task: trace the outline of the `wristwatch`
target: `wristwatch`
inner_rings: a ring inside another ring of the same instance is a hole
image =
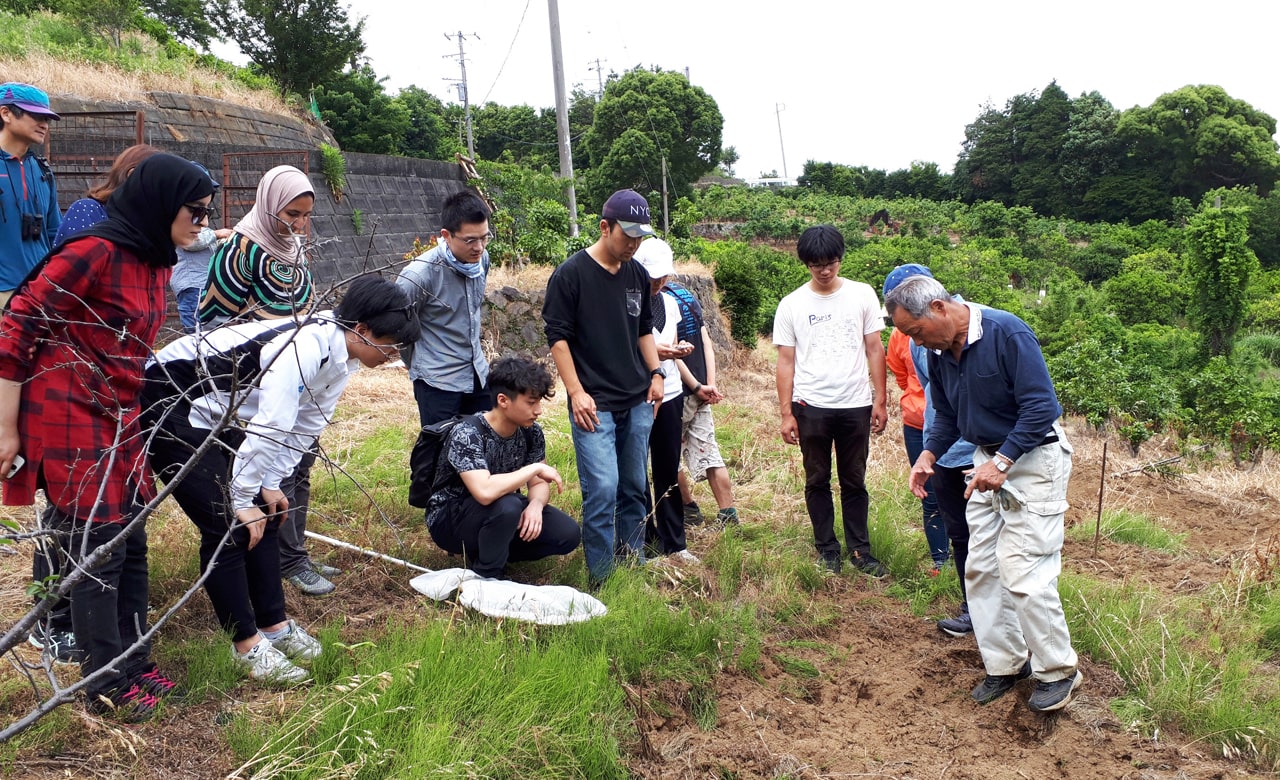
[[[1008,460],[1005,456],[998,454],[993,459],[995,462],[996,469],[1002,474],[1007,472],[1012,466],[1012,461]]]
[[[649,375],[651,378],[655,376],[659,376],[665,379],[667,375],[664,369],[660,366],[661,367],[654,368],[649,371]]]

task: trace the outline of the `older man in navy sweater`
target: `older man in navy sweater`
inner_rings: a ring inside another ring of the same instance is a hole
[[[974,468],[966,495],[970,545],[965,577],[973,627],[988,675],[971,693],[982,705],[998,698],[1032,674],[1037,681],[1027,706],[1041,712],[1063,709],[1082,680],[1058,592],[1067,486],[1071,470],[1071,448],[1057,420],[1061,412],[1037,338],[1022,320],[1006,312],[955,301],[937,280],[921,276],[907,279],[886,297],[885,305],[896,327],[929,351],[930,394],[936,409],[935,423],[910,474],[911,490],[921,498],[935,462],[961,436],[976,444]]]

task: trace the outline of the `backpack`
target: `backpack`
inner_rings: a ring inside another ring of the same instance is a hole
[[[410,470],[410,481],[408,501],[412,507],[426,509],[430,496],[437,490],[438,468],[441,454],[448,436],[456,424],[466,416],[456,416],[451,418],[423,427],[411,451],[409,464]]]

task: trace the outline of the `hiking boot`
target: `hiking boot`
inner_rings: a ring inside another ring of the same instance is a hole
[[[678,563],[696,564],[701,563],[699,558],[686,549],[670,554],[670,557]]]
[[[833,574],[839,575],[842,570],[842,560],[840,556],[824,556],[819,559],[817,563],[818,566],[825,569]]]
[[[700,508],[696,502],[691,502],[683,505],[683,521],[686,526],[694,526],[703,524],[705,520]]]
[[[733,507],[718,510],[716,521],[719,526],[723,528],[733,525],[739,525],[740,521],[737,509]]]
[[[147,672],[139,675],[132,680],[134,684],[159,700],[181,703],[187,699],[188,690],[159,671],[157,666],[153,663]]]
[[[322,653],[322,646],[320,642],[310,635],[293,619],[288,619],[288,626],[283,635],[273,638],[269,638],[274,647],[292,660],[312,661]]]
[[[42,655],[47,656],[56,664],[63,665],[81,663],[85,658],[85,651],[77,645],[74,633],[70,631],[49,631],[40,623],[29,633],[28,640],[29,644],[38,649],[43,650]]]
[[[251,678],[271,684],[288,685],[299,683],[308,679],[310,675],[307,670],[295,665],[279,650],[275,648],[270,640],[263,636],[258,644],[245,653],[238,653],[232,645],[232,656],[237,665],[246,671]]]
[[[338,567],[330,566],[322,563],[310,562],[310,568],[319,575],[326,578],[334,577],[341,574],[342,570]]]
[[[300,590],[303,594],[313,596],[323,596],[332,592],[337,588],[334,584],[319,573],[308,567],[284,578],[285,580]]]
[[[1082,685],[1083,675],[1078,669],[1073,676],[1050,682],[1038,681],[1028,701],[1028,706],[1032,711],[1041,712],[1050,712],[1062,709],[1068,704],[1075,689]]]
[[[988,704],[1004,695],[1015,686],[1018,682],[1031,676],[1032,670],[1028,660],[1017,673],[1009,675],[987,675],[983,681],[971,691],[972,698],[980,704]]]
[[[878,579],[886,577],[889,573],[882,563],[869,554],[863,554],[855,552],[851,554],[851,563],[862,572],[873,578]]]
[[[960,613],[955,617],[942,619],[937,622],[937,626],[939,630],[953,637],[962,637],[973,632],[973,623],[966,603],[962,605]]]
[[[135,683],[109,694],[103,693],[89,698],[86,702],[86,709],[93,714],[108,716],[123,723],[139,723],[150,719],[155,713],[160,700]]]

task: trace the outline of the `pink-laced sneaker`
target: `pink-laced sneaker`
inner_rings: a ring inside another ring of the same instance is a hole
[[[135,678],[134,682],[137,686],[158,699],[176,702],[181,702],[185,700],[188,692],[185,688],[159,671],[156,665],[152,664],[149,670]]]
[[[124,723],[139,723],[150,719],[155,713],[159,700],[135,683],[124,689],[119,689],[111,695],[101,694],[89,699],[85,706],[90,712],[100,715],[107,716]]]

